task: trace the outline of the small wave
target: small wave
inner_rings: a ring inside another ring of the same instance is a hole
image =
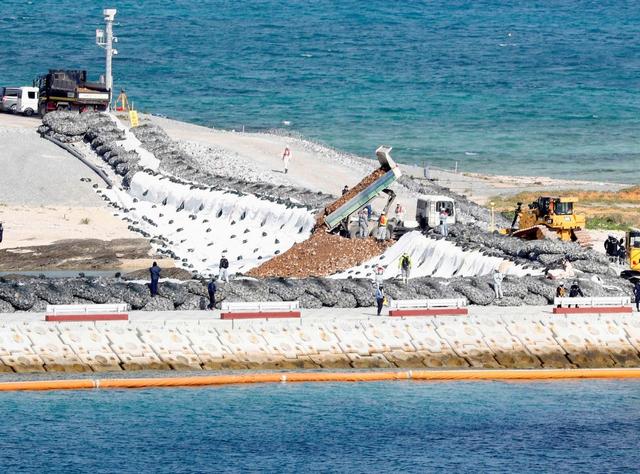
[[[465,151],[464,154],[467,156],[476,156],[479,154],[476,152]]]
[[[308,53],[304,53],[300,55],[302,56],[301,57],[309,58],[313,57],[313,55]]]

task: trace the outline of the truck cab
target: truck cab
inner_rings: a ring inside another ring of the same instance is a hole
[[[19,87],[16,108],[16,112],[25,115],[29,117],[37,113],[39,106],[39,89],[35,87]]]
[[[418,197],[416,207],[416,220],[419,224],[420,228],[424,230],[437,227],[440,223],[440,215],[443,210],[446,210],[448,214],[446,221],[448,225],[456,224],[456,216],[455,201],[451,198],[441,195],[422,195]]]
[[[54,110],[93,111],[104,111],[109,109],[110,93],[103,83],[95,83],[87,81],[87,72],[83,70],[49,70],[48,74],[38,77],[33,83],[39,88],[39,112],[43,115]]]

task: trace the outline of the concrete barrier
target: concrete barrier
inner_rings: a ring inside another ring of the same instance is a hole
[[[298,301],[292,302],[250,302],[246,303],[236,302],[226,302],[222,303],[221,311],[221,319],[260,319],[265,318],[269,319],[280,318],[301,318],[300,306]]]
[[[554,304],[553,313],[560,314],[600,314],[623,313],[632,313],[631,301],[630,297],[623,296],[621,297],[570,297],[554,298]]]
[[[467,300],[460,298],[453,298],[450,299],[392,300],[389,306],[389,316],[395,317],[414,316],[428,316],[451,315],[468,315],[468,309],[466,308]]]
[[[45,317],[45,321],[56,322],[79,322],[102,321],[109,321],[128,320],[127,304],[85,304],[83,305],[47,305]]]

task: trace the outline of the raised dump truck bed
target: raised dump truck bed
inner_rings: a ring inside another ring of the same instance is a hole
[[[324,218],[324,222],[329,230],[336,228],[341,222],[363,207],[395,182],[402,174],[398,166],[390,156],[391,147],[381,146],[376,151],[376,155],[381,166],[378,170],[374,171],[372,175],[378,174],[382,170],[386,172],[372,183],[367,186],[352,197]],[[366,181],[371,176],[370,174],[362,181]]]

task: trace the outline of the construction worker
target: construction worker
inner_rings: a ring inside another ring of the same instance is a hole
[[[158,292],[158,287],[161,269],[155,260],[152,265],[149,269],[150,275],[150,292],[152,297],[157,296]]]
[[[209,302],[208,309],[211,310],[215,309],[216,300],[215,296],[217,288],[215,282],[215,277],[216,276],[212,277],[207,287],[209,299]]]
[[[380,241],[386,240],[387,236],[387,218],[385,213],[383,212],[380,216],[378,222],[378,232],[377,239]]]
[[[229,281],[228,272],[229,264],[228,259],[227,259],[225,254],[223,254],[220,260],[219,265],[219,280],[223,280],[228,283]]]
[[[360,238],[364,238],[368,237],[369,233],[368,224],[368,216],[367,211],[364,207],[358,214],[358,235]]]
[[[634,295],[636,306],[636,311],[640,313],[640,280],[637,280],[634,287]]]
[[[383,285],[384,275],[384,269],[382,266],[378,265],[376,268],[375,273],[375,277],[374,282],[377,288],[381,287]]]
[[[617,250],[617,256],[619,260],[619,265],[624,265],[627,257],[626,246],[625,248],[624,240],[621,238],[618,243]]]
[[[562,283],[557,287],[556,292],[556,297],[560,298],[564,298],[566,295],[566,290],[563,283]],[[559,304],[556,306],[559,308],[562,306]]]
[[[448,213],[446,209],[444,207],[440,212],[439,216],[440,224],[440,232],[442,236],[446,237],[448,234],[448,225],[447,221],[448,217]]]
[[[604,245],[606,253],[610,260],[618,256],[617,251],[618,243],[617,239],[613,236],[609,235],[607,239],[605,240]]]
[[[569,297],[574,298],[579,296],[580,297],[584,297],[584,294],[579,285],[578,280],[574,281],[569,290]],[[575,307],[577,308],[579,307],[576,303]],[[569,308],[572,305],[568,305]]]
[[[286,145],[284,150],[282,158],[284,165],[284,173],[287,174],[288,172],[288,168],[290,160],[292,156],[291,150],[290,149],[288,145]]]
[[[410,273],[412,265],[412,262],[409,255],[405,251],[399,260],[399,266],[401,274],[401,277],[404,283],[407,284],[410,277]]]
[[[403,207],[400,203],[398,203],[395,209],[396,220],[398,225],[403,225],[405,216],[405,211]]]
[[[384,292],[383,286],[378,286],[376,289],[375,293],[375,297],[377,306],[377,315],[380,317],[383,306],[385,297]]]
[[[505,276],[501,273],[499,269],[496,269],[493,275],[495,295],[496,299],[500,299],[504,297],[502,287],[502,282]]]
[[[372,206],[370,203],[366,205],[365,208],[367,211],[367,216],[368,220],[372,220],[371,219],[373,211]]]

